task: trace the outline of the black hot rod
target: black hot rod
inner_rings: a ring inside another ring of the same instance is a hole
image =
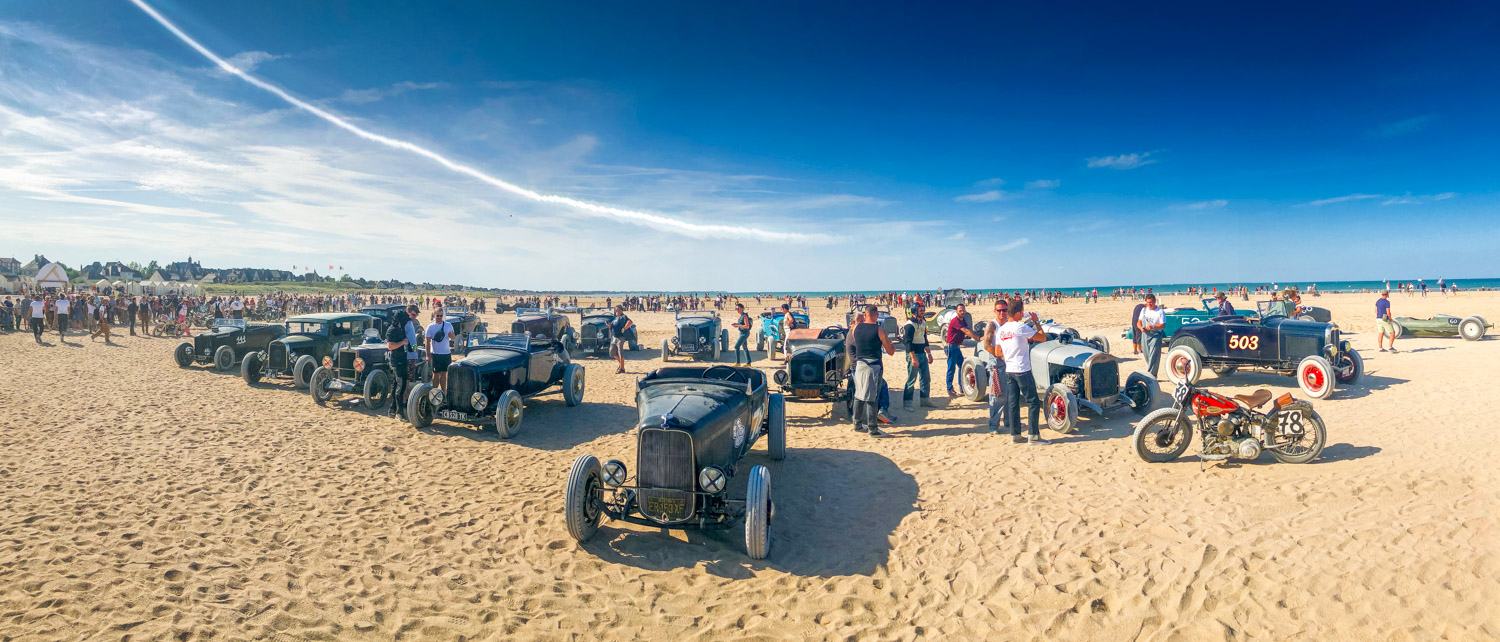
[[[717,312],[702,310],[690,310],[674,312],[676,329],[674,335],[662,341],[662,359],[666,362],[671,355],[688,355],[695,360],[718,360],[722,351],[728,350],[728,331],[723,328]]]
[[[500,437],[508,439],[520,433],[523,410],[523,400],[545,392],[554,385],[560,385],[566,405],[572,407],[582,403],[585,386],[585,372],[582,366],[571,362],[561,343],[542,333],[476,333],[469,334],[463,348],[465,356],[447,367],[447,392],[425,383],[414,386],[408,395],[406,419],[414,426],[424,429],[436,418],[472,424],[489,424]],[[539,330],[546,319],[539,319],[535,321]]]
[[[797,329],[791,331],[787,341],[790,352],[785,368],[774,372],[773,379],[783,392],[799,400],[824,400],[834,402],[835,406],[842,405],[846,416],[852,417],[852,397],[848,379],[849,369],[845,341],[848,331],[843,327],[834,325],[821,330]]]
[[[611,340],[609,325],[614,319],[614,310],[607,308],[587,308],[579,311],[580,319],[578,329],[578,339],[576,347],[578,354],[597,357],[607,356]],[[633,351],[639,350],[637,329],[633,324],[623,335],[628,350]]]
[[[195,335],[193,341],[180,343],[174,351],[174,359],[179,366],[186,368],[195,363],[212,364],[216,370],[228,370],[250,353],[266,350],[270,342],[285,336],[286,328],[279,324],[249,324],[243,319],[215,319],[213,330]]]
[[[1206,366],[1222,377],[1229,376],[1239,369],[1259,369],[1294,376],[1303,392],[1314,399],[1326,399],[1332,395],[1337,385],[1352,385],[1363,375],[1362,357],[1341,336],[1340,330],[1333,324],[1299,320],[1280,315],[1258,317],[1226,316],[1184,325],[1172,336],[1165,364],[1167,378],[1175,384],[1196,383]]]
[[[728,528],[743,517],[746,548],[751,559],[763,559],[769,551],[772,508],[769,470],[759,465],[750,468],[746,496],[742,499],[729,497],[729,482],[756,440],[765,435],[771,460],[785,458],[785,407],[782,395],[767,392],[765,375],[758,369],[723,366],[669,367],[656,370],[637,383],[637,455],[633,480],[625,463],[613,458],[602,465],[593,455],[579,455],[570,469],[565,496],[565,519],[570,536],[583,543],[597,532],[601,516],[651,527],[717,529]]]

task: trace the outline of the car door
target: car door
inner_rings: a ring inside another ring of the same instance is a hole
[[[1219,323],[1225,330],[1225,343],[1226,355],[1232,360],[1251,363],[1263,363],[1277,360],[1279,353],[1279,328],[1248,320],[1243,317]]]

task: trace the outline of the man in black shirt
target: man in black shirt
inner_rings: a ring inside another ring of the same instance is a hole
[[[140,309],[136,301],[136,297],[131,297],[127,306],[127,317],[130,336],[136,336],[135,328],[138,314]]]
[[[617,360],[618,366],[616,374],[625,373],[625,364],[624,353],[626,345],[625,333],[633,326],[633,322],[624,313],[624,306],[615,306],[615,316],[608,324],[611,336],[609,355]]]
[[[878,309],[874,304],[865,307],[864,315],[849,332],[846,341],[846,350],[854,367],[854,373],[852,378],[855,432],[865,432],[873,437],[886,436],[877,426],[877,406],[883,381],[882,353],[892,356],[895,351],[894,346],[878,324]]]
[[[746,313],[743,303],[736,303],[735,307],[738,319],[731,325],[738,330],[738,337],[734,347],[736,365],[740,365],[740,354],[743,349],[745,356],[744,365],[751,365],[752,358],[747,344],[752,325],[751,317]]]
[[[931,362],[930,348],[924,323],[924,310],[921,303],[911,305],[908,316],[908,322],[901,328],[901,342],[908,355],[907,381],[903,393],[904,410],[914,411],[914,402],[924,407],[931,407],[930,396],[931,378],[929,366]]]

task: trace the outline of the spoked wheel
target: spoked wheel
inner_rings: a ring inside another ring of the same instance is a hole
[[[1187,448],[1191,440],[1191,429],[1185,419],[1180,419],[1180,411],[1176,408],[1163,408],[1149,414],[1138,423],[1133,438],[1136,452],[1143,460],[1153,463],[1161,463],[1171,461],[1179,457]]]
[[[1274,458],[1283,463],[1308,463],[1320,455],[1326,442],[1326,428],[1320,416],[1311,410],[1290,410],[1276,413],[1278,438],[1275,444],[1281,448],[1270,450]]]
[[[1070,434],[1077,430],[1078,418],[1078,404],[1075,395],[1062,384],[1054,384],[1047,392],[1043,407],[1049,428],[1059,433]]]

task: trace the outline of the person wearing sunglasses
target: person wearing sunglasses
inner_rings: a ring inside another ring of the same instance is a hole
[[[425,331],[427,358],[432,367],[432,385],[446,393],[447,369],[451,362],[451,346],[454,339],[454,331],[452,325],[444,320],[443,311],[440,307],[432,312],[433,323],[428,326]]]
[[[987,330],[986,337],[993,337],[983,343],[985,350],[1005,363],[1005,392],[1008,403],[1004,415],[1014,443],[1024,443],[1028,440],[1020,436],[1020,404],[1024,398],[1029,408],[1030,421],[1029,442],[1034,445],[1051,443],[1039,436],[1040,404],[1030,358],[1031,344],[1046,341],[1046,335],[1038,330],[1040,323],[1034,311],[1026,318],[1023,300],[1013,299],[1006,304],[1005,311],[1006,322],[993,330]],[[1001,309],[997,303],[997,312]]]

